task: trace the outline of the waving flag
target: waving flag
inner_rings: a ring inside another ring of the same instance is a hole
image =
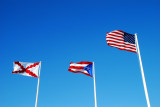
[[[39,62],[37,63],[32,63],[20,62],[16,61],[15,63],[14,61],[14,71],[12,71],[12,73],[19,74],[27,76],[36,77],[38,77],[38,72],[40,64]]]
[[[117,30],[113,31],[109,33],[107,33],[106,40],[107,40],[107,44],[110,46],[115,47],[121,50],[124,50],[132,52],[137,53],[137,51],[135,41],[135,35],[130,34],[120,30]]]
[[[71,61],[70,66],[68,70],[69,71],[75,73],[82,73],[91,77],[93,76],[92,73],[92,66],[93,66],[92,62],[84,61],[83,61],[76,63],[72,63]]]

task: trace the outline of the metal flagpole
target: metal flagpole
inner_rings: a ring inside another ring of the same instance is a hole
[[[137,34],[135,34],[136,45],[137,47],[137,51],[139,58],[140,65],[142,78],[143,82],[144,89],[147,102],[148,107],[151,107],[149,99],[149,97],[146,84],[144,72],[142,63],[140,51],[138,41]]]
[[[36,100],[35,107],[37,107],[38,100],[39,88],[40,76],[41,66],[41,62],[40,60],[40,65],[38,78],[37,91]]]
[[[95,70],[94,61],[93,64],[93,77],[94,87],[94,91],[95,103],[95,107],[97,107],[97,101],[96,92],[96,88],[95,75]]]

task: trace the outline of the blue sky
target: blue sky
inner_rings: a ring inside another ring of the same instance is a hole
[[[34,62],[42,61],[38,107],[94,107],[94,100],[93,79],[90,77],[83,74],[77,74],[67,71],[69,67],[69,62],[90,61],[94,61],[95,63],[98,107],[147,107],[142,81],[137,54],[116,49],[107,45],[105,39],[106,33],[115,30],[122,30],[132,34],[137,33],[138,35],[139,42],[146,80],[151,106],[156,107],[160,107],[160,65],[159,61],[160,50],[159,43],[160,39],[159,35],[160,25],[160,1],[156,0],[116,0],[114,1],[108,0],[30,0],[1,0],[0,3],[0,30],[0,63],[1,67],[0,74],[0,107],[34,107],[37,87],[37,78],[26,77],[21,75],[12,74],[13,66],[13,61]]]

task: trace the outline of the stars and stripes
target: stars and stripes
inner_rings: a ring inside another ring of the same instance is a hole
[[[120,30],[117,30],[113,31],[109,33],[107,33],[106,40],[107,40],[107,44],[110,46],[115,47],[121,50],[124,50],[132,52],[137,53],[137,51],[135,41],[135,35],[130,34]]]
[[[72,63],[71,61],[70,66],[68,70],[69,71],[75,73],[82,73],[91,77],[92,77],[92,66],[93,66],[92,62],[84,61],[83,61],[76,63]]]
[[[19,74],[27,76],[36,77],[38,77],[38,73],[40,64],[40,62],[36,63],[29,63],[16,61],[16,63],[15,61],[13,67],[14,65],[14,71],[12,71],[12,73]]]

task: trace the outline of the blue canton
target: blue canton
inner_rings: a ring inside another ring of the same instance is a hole
[[[82,69],[86,70],[91,76],[93,76],[92,73],[92,65],[94,64],[90,64],[88,65]]]
[[[124,33],[124,42],[129,42],[127,43],[135,44],[135,35],[133,35],[128,33]]]

